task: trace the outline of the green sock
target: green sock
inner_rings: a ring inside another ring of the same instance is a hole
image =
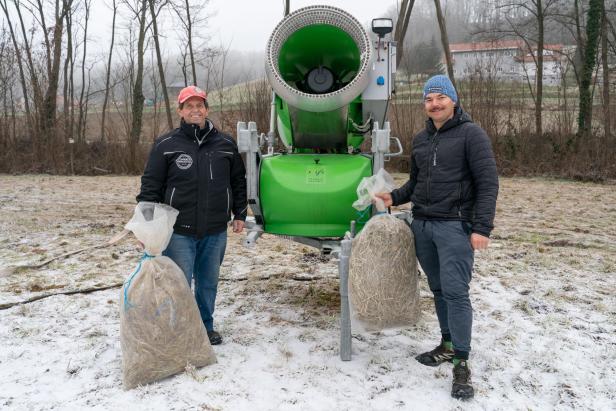
[[[468,360],[461,359],[459,358],[455,358],[455,356],[452,360],[453,365],[455,366],[459,364],[460,362],[464,361],[467,365],[468,367]]]
[[[450,341],[443,341],[443,346],[448,350],[453,351],[453,343]]]

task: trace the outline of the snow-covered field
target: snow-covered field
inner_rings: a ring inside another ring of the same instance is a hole
[[[216,322],[225,342],[215,347],[218,363],[127,392],[122,389],[119,335],[119,287],[85,294],[58,295],[0,310],[0,410],[66,409],[137,410],[317,410],[581,409],[616,410],[616,186],[537,179],[502,179],[496,225],[490,250],[477,255],[472,290],[475,318],[471,363],[477,398],[465,403],[450,399],[451,364],[429,369],[414,361],[414,354],[433,348],[440,337],[425,276],[421,278],[422,318],[416,326],[379,333],[353,332],[353,361],[343,363],[339,358],[339,303],[336,261],[323,260],[310,248],[265,235],[252,250],[244,249],[239,235],[230,234],[227,256],[222,268]],[[132,240],[58,260],[41,269],[5,270],[10,266],[32,264],[71,250],[102,243],[116,233],[131,216],[139,183],[138,177],[68,177],[4,175],[0,177],[0,305],[47,294],[118,284],[134,269],[140,253]]]

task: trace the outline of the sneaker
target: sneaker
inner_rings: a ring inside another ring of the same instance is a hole
[[[213,330],[208,330],[207,333],[209,340],[211,345],[218,345],[222,343],[222,339],[221,335],[217,332]]]
[[[441,340],[441,344],[431,351],[420,354],[415,357],[416,360],[422,364],[428,366],[437,366],[445,362],[451,362],[454,356],[454,351],[451,342],[446,342]]]
[[[453,371],[453,382],[451,396],[456,399],[464,400],[473,398],[474,394],[474,389],[471,384],[471,372],[466,360],[455,360]]]

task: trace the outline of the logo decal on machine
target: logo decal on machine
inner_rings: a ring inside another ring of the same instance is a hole
[[[313,165],[315,166],[310,166],[306,167],[306,175],[305,173],[306,181],[305,179],[306,184],[326,184],[326,170],[323,166],[317,165]]]
[[[187,154],[181,154],[181,155],[177,157],[175,161],[178,168],[184,170],[185,170],[191,167],[193,163],[193,160],[191,156]]]

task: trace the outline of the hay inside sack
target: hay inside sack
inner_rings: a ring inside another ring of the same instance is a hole
[[[123,381],[125,390],[156,381],[183,371],[187,366],[202,367],[216,362],[216,357],[211,346],[194,297],[182,270],[168,257],[160,255],[169,242],[178,211],[166,205],[142,202],[138,204],[133,217],[126,227],[144,244],[145,253],[137,268],[127,279],[120,295],[120,335],[122,354]]]
[[[412,232],[405,222],[388,214],[373,216],[353,241],[349,272],[349,294],[354,317],[367,330],[372,331],[415,324],[420,315],[417,263]]]

